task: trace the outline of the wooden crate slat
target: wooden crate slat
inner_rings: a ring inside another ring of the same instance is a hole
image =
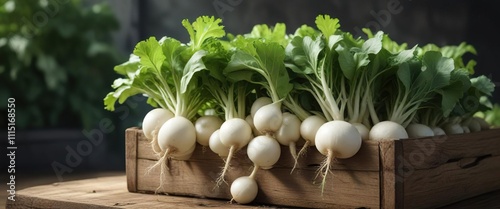
[[[500,182],[498,179],[500,176],[500,156],[493,156],[484,159],[479,162],[474,167],[463,168],[456,162],[447,163],[434,169],[424,170],[416,170],[405,177],[404,185],[405,203],[405,208],[430,208],[443,206],[482,194],[500,189]]]
[[[139,128],[128,128],[125,133],[126,141],[125,140],[126,152],[126,169],[127,183],[127,187],[128,191],[133,192],[137,191],[137,158],[138,160],[137,152],[139,143],[138,142],[138,135],[143,135]]]
[[[412,169],[425,169],[437,167],[449,161],[457,161],[463,158],[480,157],[487,155],[500,156],[500,129],[493,129],[489,130],[485,130],[480,132],[465,134],[446,136],[440,136],[418,139],[409,139],[403,140],[403,149],[405,161],[411,165]]]
[[[360,207],[379,208],[379,172],[375,172],[355,171],[351,172],[345,171],[335,171],[329,175],[323,196],[321,196],[321,190],[318,183],[312,184],[316,172],[309,170],[299,170],[290,176],[290,168],[274,168],[270,170],[260,170],[257,174],[256,178],[259,185],[259,193],[255,201],[257,203],[280,205],[292,205],[300,207],[322,207],[353,208]],[[229,186],[225,184],[215,189],[215,180],[220,170],[217,163],[194,163],[182,161],[170,161],[170,170],[165,176],[165,186],[158,191],[170,194],[214,198],[230,199]],[[147,175],[147,169],[157,161],[140,159],[138,162],[138,191],[155,191],[159,184],[160,169],[151,170]],[[235,179],[240,176],[251,174],[251,167],[241,167],[233,167],[229,173],[227,179],[229,184]],[[320,178],[316,180],[320,183]]]

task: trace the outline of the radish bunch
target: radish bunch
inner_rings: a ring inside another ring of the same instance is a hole
[[[153,37],[138,43],[128,61],[115,67],[115,71],[124,77],[115,80],[112,86],[115,90],[109,93],[104,100],[105,108],[113,111],[116,102],[123,103],[128,97],[138,94],[146,95],[148,104],[155,108],[145,115],[142,125],[144,134],[151,144],[152,152],[158,155],[159,161],[152,167],[161,166],[161,188],[168,160],[189,160],[197,145],[207,147],[221,157],[221,173],[215,181],[217,186],[227,181],[226,176],[231,170],[231,160],[238,151],[246,149],[247,156],[253,163],[253,173],[238,178],[231,182],[230,191],[234,201],[244,204],[252,202],[258,194],[257,172],[262,169],[271,169],[280,160],[282,147],[286,147],[295,161],[291,174],[298,166],[298,159],[311,148],[325,156],[318,169],[318,176],[322,175],[321,192],[327,185],[327,176],[332,171],[333,160],[354,157],[361,148],[363,140],[395,140],[449,134],[457,134],[480,131],[490,126],[482,120],[473,116],[478,110],[488,109],[488,98],[494,89],[494,84],[485,76],[472,77],[475,62],[463,60],[463,55],[476,52],[473,47],[464,43],[457,46],[439,47],[431,44],[420,47],[397,43],[380,31],[374,34],[365,28],[366,38],[356,37],[340,29],[339,20],[328,15],[319,15],[315,21],[315,27],[304,25],[297,29],[294,34],[287,34],[285,24],[279,23],[272,27],[265,25],[256,25],[249,34],[227,36],[220,19],[204,16],[198,18],[192,24],[187,20],[181,21],[191,38],[187,44],[170,37],[164,37],[159,40]]]

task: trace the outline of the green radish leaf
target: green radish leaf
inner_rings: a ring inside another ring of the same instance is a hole
[[[188,19],[184,19],[181,24],[185,27],[189,34],[190,38],[190,44],[193,52],[199,50],[204,42],[210,37],[219,38],[225,36],[224,26],[220,25],[222,21],[220,18],[215,19],[213,16],[209,17],[210,16],[201,16],[196,19],[196,21],[191,24]]]
[[[473,78],[470,79],[471,83],[472,86],[474,87],[481,93],[488,96],[491,96],[495,88],[495,84],[491,82],[491,80],[485,76],[483,75]]]
[[[181,59],[181,54],[185,49],[185,48],[178,40],[171,38],[167,37],[163,37],[159,42],[160,45],[162,50],[163,54],[166,58],[164,61],[164,66],[166,66],[170,71],[175,72],[181,72],[183,68],[183,63]]]
[[[162,65],[166,58],[159,43],[156,39],[155,37],[150,37],[150,38],[144,41],[139,42],[136,46],[134,50],[134,54],[140,57],[140,61],[141,65],[146,67],[151,68],[157,71],[160,71]]]
[[[121,75],[127,76],[129,78],[133,78],[135,74],[135,72],[139,69],[140,63],[140,59],[138,56],[131,54],[129,59],[128,61],[121,64],[117,65],[114,67],[114,71]]]
[[[185,93],[187,88],[189,87],[192,79],[195,74],[196,73],[202,70],[205,70],[206,68],[202,60],[202,58],[206,55],[206,51],[197,51],[185,65],[183,75],[180,82],[181,86],[180,93]]]
[[[393,66],[397,66],[414,58],[415,56],[415,51],[417,47],[418,46],[414,46],[412,49],[404,50],[396,54],[396,56],[392,57],[390,60],[390,65]]]
[[[366,53],[369,54],[377,54],[382,48],[382,40],[383,32],[379,31],[374,37],[369,39],[365,42],[363,44],[361,50]]]
[[[320,15],[316,17],[315,23],[317,27],[321,32],[325,38],[335,34],[338,28],[340,28],[339,20],[336,18],[332,18],[328,15]]]
[[[234,81],[240,81],[242,78],[249,79],[255,83],[264,84],[253,79],[253,73],[260,74],[268,84],[264,87],[268,87],[268,92],[274,101],[277,101],[286,97],[293,87],[293,85],[289,83],[289,77],[284,64],[284,60],[285,56],[283,47],[276,43],[271,42],[267,43],[256,41],[254,42],[255,54],[250,54],[247,52],[239,50],[234,53],[228,65],[224,70],[224,74],[230,79]],[[252,73],[247,73],[243,76],[237,75],[246,71],[250,71]]]

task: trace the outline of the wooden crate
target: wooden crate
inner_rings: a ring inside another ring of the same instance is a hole
[[[500,128],[475,133],[427,138],[398,140],[382,142],[363,142],[361,149],[353,158],[335,160],[332,170],[327,179],[327,183],[322,196],[319,184],[322,178],[315,179],[317,169],[324,157],[311,147],[306,155],[300,159],[298,168],[290,175],[293,161],[287,147],[282,147],[281,159],[272,169],[259,171],[256,178],[259,185],[259,190],[255,203],[299,207],[332,208],[431,208],[440,207],[492,191],[500,190]],[[215,181],[223,165],[223,160],[207,148],[198,146],[189,161],[170,161],[168,165],[170,169],[165,176],[165,185],[157,191],[171,195],[188,196],[207,198],[230,199],[229,186],[225,184],[215,188]],[[126,161],[127,183],[129,192],[154,192],[159,185],[160,169],[148,170],[157,160],[141,130],[137,128],[129,128],[126,132]],[[231,166],[227,177],[229,184],[237,177],[250,174],[252,165],[242,148],[231,162]]]

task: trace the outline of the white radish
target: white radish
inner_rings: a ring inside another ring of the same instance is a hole
[[[481,126],[478,121],[474,118],[470,118],[469,121],[468,127],[471,133],[472,132],[477,132],[481,131]]]
[[[251,203],[255,198],[257,194],[258,188],[255,178],[256,173],[260,168],[265,169],[269,169],[279,160],[281,152],[280,148],[280,144],[273,138],[268,135],[262,135],[256,137],[249,142],[247,149],[247,154],[250,160],[254,163],[254,167],[251,175],[247,177],[240,177],[233,182],[230,189],[231,195],[233,200],[241,204]]]
[[[190,159],[190,158],[194,152],[195,148],[196,148],[196,144],[194,144],[191,148],[184,153],[175,153],[171,155],[171,159],[182,161],[184,161]]]
[[[247,149],[247,154],[250,160],[257,166],[263,169],[269,169],[279,160],[281,152],[280,146],[278,142],[273,138],[267,135],[262,135],[256,137],[249,142]]]
[[[300,156],[304,155],[307,150],[308,146],[315,146],[315,137],[318,130],[326,121],[324,118],[316,115],[312,115],[303,120],[300,126],[300,133],[301,137],[305,140],[305,143],[301,149],[298,154],[298,156]]]
[[[228,156],[230,147],[225,146],[220,140],[219,130],[216,130],[211,136],[209,140],[209,147],[213,152],[217,154],[221,157],[226,157]]]
[[[429,127],[425,125],[416,123],[411,123],[413,124],[409,124],[406,128],[407,133],[410,139],[411,138],[417,138],[434,136],[435,135],[433,130]]]
[[[464,132],[463,128],[458,124],[454,123],[449,123],[447,124],[446,124],[442,127],[443,129],[447,135],[458,134],[463,134]]]
[[[309,148],[309,146],[315,146],[315,142],[314,142],[316,135],[316,133],[321,126],[326,123],[326,119],[322,117],[317,115],[312,115],[304,119],[300,125],[300,135],[306,142],[302,147],[297,155],[299,157],[303,155],[307,152],[307,148]]]
[[[175,116],[174,115],[174,114],[168,110],[161,108],[155,108],[147,113],[144,118],[142,124],[142,129],[144,134],[146,138],[150,140],[151,145],[154,152],[157,154],[161,152],[161,150],[157,142],[159,129],[160,129],[165,122]]]
[[[233,119],[226,120],[221,126],[219,130],[219,137],[222,144],[229,148],[229,152],[227,156],[223,170],[220,176],[217,181],[218,186],[221,182],[225,182],[224,178],[230,164],[230,162],[235,152],[242,148],[248,144],[252,137],[252,131],[250,126],[245,120],[238,118],[231,118]]]
[[[296,115],[286,112],[284,113],[283,114],[283,121],[282,125],[279,130],[275,133],[275,137],[277,141],[281,144],[285,146],[288,146],[291,154],[294,159],[295,162],[291,172],[296,168],[298,158],[297,157],[296,144],[297,142],[300,138],[300,131],[301,121]]]
[[[271,104],[273,103],[271,98],[267,97],[258,97],[253,103],[251,107],[250,114],[253,118],[257,110],[266,105]]]
[[[371,129],[369,133],[369,139],[378,141],[393,140],[405,139],[408,138],[408,134],[403,126],[397,123],[390,121],[383,121],[374,125]]]
[[[313,115],[308,117],[303,121],[302,122],[300,128],[300,133],[303,139],[307,141],[305,142],[310,144],[307,145],[314,146],[315,144],[315,137],[318,130],[323,124],[327,122],[324,118],[321,117],[316,115]]]
[[[184,153],[192,147],[196,142],[196,132],[193,123],[184,117],[177,116],[170,119],[164,123],[160,130],[158,134],[158,143],[161,149],[169,154],[176,153]]]
[[[326,181],[326,177],[330,170],[331,163],[334,158],[349,158],[353,156],[358,152],[360,148],[362,143],[362,139],[360,134],[356,128],[351,124],[347,122],[338,120],[328,122],[322,125],[318,130],[315,137],[316,147],[319,152],[327,157],[320,167],[318,172],[322,172],[323,176],[323,180],[321,186],[323,192]]]
[[[253,120],[255,127],[259,132],[272,135],[281,127],[283,118],[282,116],[281,107],[281,102],[277,102],[263,106],[257,110],[254,116],[253,115]]]
[[[199,118],[195,121],[196,139],[199,144],[203,146],[208,146],[210,137],[214,131],[218,130],[222,124],[223,122],[219,117],[212,115],[208,115],[210,116],[203,116]]]
[[[233,181],[232,186],[231,184],[230,192],[232,196],[232,200],[236,201],[238,203],[242,204],[246,204],[251,202],[256,198],[258,191],[258,186],[256,181],[253,177],[249,176],[242,176]]]
[[[369,130],[364,124],[360,123],[352,123],[353,126],[357,129],[361,136],[363,140],[368,140],[369,138]]]
[[[445,131],[441,128],[439,127],[433,127],[432,130],[433,131],[435,136],[446,135]]]
[[[253,119],[252,115],[248,115],[245,119],[250,126],[252,130],[253,135],[256,136],[262,135],[262,133],[258,131],[255,127],[253,123]]]
[[[162,151],[161,153],[161,157],[156,164],[155,164],[149,169],[152,169],[161,164],[160,185],[157,190],[162,188],[166,170],[167,169],[166,162],[169,158],[175,157],[179,160],[187,160],[191,155],[196,145],[196,132],[193,123],[186,118],[181,116],[177,116],[168,120],[163,124],[158,133],[158,144]]]
[[[490,129],[490,124],[487,123],[489,122],[487,122],[482,118],[477,117],[473,117],[474,120],[478,122],[481,128],[481,130],[486,130]]]
[[[466,133],[470,133],[471,132],[468,126],[462,126],[463,132]]]

